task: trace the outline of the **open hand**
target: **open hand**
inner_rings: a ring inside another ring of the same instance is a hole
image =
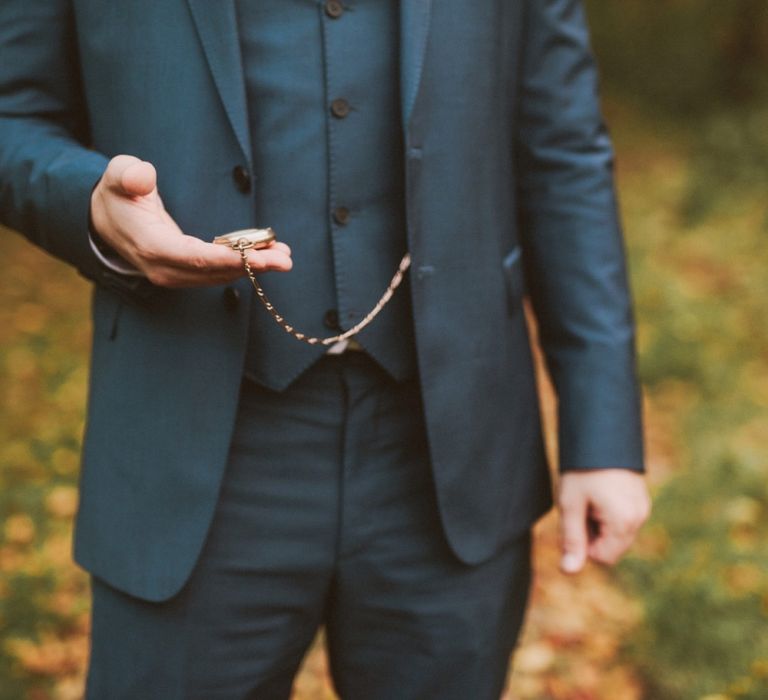
[[[567,471],[561,474],[558,497],[562,549],[561,570],[565,573],[578,573],[584,566],[588,558],[599,563],[612,565],[617,562],[633,543],[637,532],[650,514],[650,500],[644,478],[641,474],[625,469],[592,469]]]
[[[165,287],[210,286],[229,283],[243,275],[244,271],[239,253],[226,246],[205,242],[193,236],[185,235],[165,209],[158,193],[155,168],[149,163],[128,155],[120,155],[111,160],[91,197],[91,218],[95,230],[119,255],[138,269],[154,284]],[[271,270],[288,271],[292,266],[289,246],[278,242],[268,248],[248,251],[248,262],[255,273]]]

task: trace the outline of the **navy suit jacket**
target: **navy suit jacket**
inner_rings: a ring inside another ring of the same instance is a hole
[[[595,74],[581,0],[401,0],[401,109],[405,138],[408,238],[413,260],[411,289],[421,383],[438,500],[446,535],[456,555],[467,563],[481,562],[525,529],[552,504],[522,298],[528,292],[540,325],[541,341],[558,396],[561,468],[642,467],[638,388],[635,375],[632,316],[612,178],[612,149],[599,111]],[[101,266],[90,249],[86,229],[90,192],[111,156],[126,152],[155,164],[165,205],[185,232],[204,238],[255,224],[252,194],[239,191],[232,179],[233,166],[250,167],[251,151],[233,0],[2,0],[0,16],[0,219],[94,281],[92,370],[75,547],[75,558],[94,574],[135,595],[157,601],[173,595],[186,581],[208,530],[229,446],[241,381],[251,294],[246,280],[239,281],[240,306],[227,306],[221,288],[172,290],[154,288],[145,280],[120,277]]]

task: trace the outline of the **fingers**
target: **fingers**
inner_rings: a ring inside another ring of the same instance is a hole
[[[183,236],[173,245],[154,252],[154,260],[145,260],[148,279],[155,285],[173,288],[179,288],[197,286],[211,286],[230,282],[246,274],[239,253],[226,246],[206,242],[190,236]],[[286,244],[275,244],[269,248],[248,251],[248,263],[255,274],[270,271],[288,272],[292,267],[290,249]]]
[[[154,166],[149,162],[142,161],[130,165],[122,172],[121,182],[123,190],[127,195],[134,196],[145,196],[151,194],[156,188],[157,175]]]
[[[176,256],[167,258],[167,263],[194,271],[206,272],[229,271],[234,271],[240,274],[245,274],[240,254],[227,246],[209,243],[190,236],[184,236],[185,246],[177,249]],[[268,248],[257,250],[248,250],[247,255],[248,262],[254,273],[270,271],[289,271],[292,267],[290,248],[286,245],[276,243]]]
[[[150,194],[155,190],[157,181],[156,170],[152,164],[129,155],[120,155],[113,158],[108,165],[103,177],[105,186],[114,192],[128,196],[145,196]]]
[[[599,530],[597,535],[589,545],[588,554],[591,559],[600,564],[615,565],[631,547],[636,537],[638,531],[649,515],[650,506],[647,502],[640,501],[628,510],[612,510],[598,516]]]
[[[293,265],[292,259],[290,253],[277,249],[274,250],[268,249],[267,250],[253,251],[248,255],[248,262],[254,272],[278,271],[282,271],[286,272],[291,270]]]
[[[613,565],[618,562],[621,557],[630,547],[634,539],[635,531],[621,533],[614,524],[601,524],[599,535],[589,544],[588,551],[589,557],[594,561],[601,564],[609,565]]]
[[[279,241],[275,241],[275,242],[271,244],[271,249],[275,249],[280,250],[284,252],[288,255],[291,255],[291,248],[285,243]]]
[[[609,565],[615,564],[631,546],[639,529],[650,514],[650,500],[644,478],[640,474],[624,469],[597,469],[566,472],[561,477],[559,491],[563,540],[563,560],[560,566],[565,573],[573,573],[581,569],[588,557],[598,563]]]
[[[561,499],[560,506],[561,514],[560,518],[562,555],[560,565],[561,570],[567,574],[575,574],[582,570],[586,562],[588,545],[587,512],[587,500],[579,494],[575,494],[566,498]]]

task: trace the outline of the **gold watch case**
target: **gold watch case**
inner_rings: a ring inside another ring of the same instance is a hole
[[[233,249],[244,248],[262,249],[269,247],[276,239],[276,234],[271,228],[261,229],[252,228],[248,229],[239,230],[218,236],[214,238],[213,243],[218,244],[227,245]]]

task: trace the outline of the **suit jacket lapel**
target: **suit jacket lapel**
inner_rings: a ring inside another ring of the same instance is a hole
[[[431,15],[432,0],[400,0],[400,53],[401,109],[404,128],[407,128],[416,100],[422,75]]]
[[[234,0],[187,0],[216,86],[220,95],[226,113],[249,166],[252,158],[243,69]]]

